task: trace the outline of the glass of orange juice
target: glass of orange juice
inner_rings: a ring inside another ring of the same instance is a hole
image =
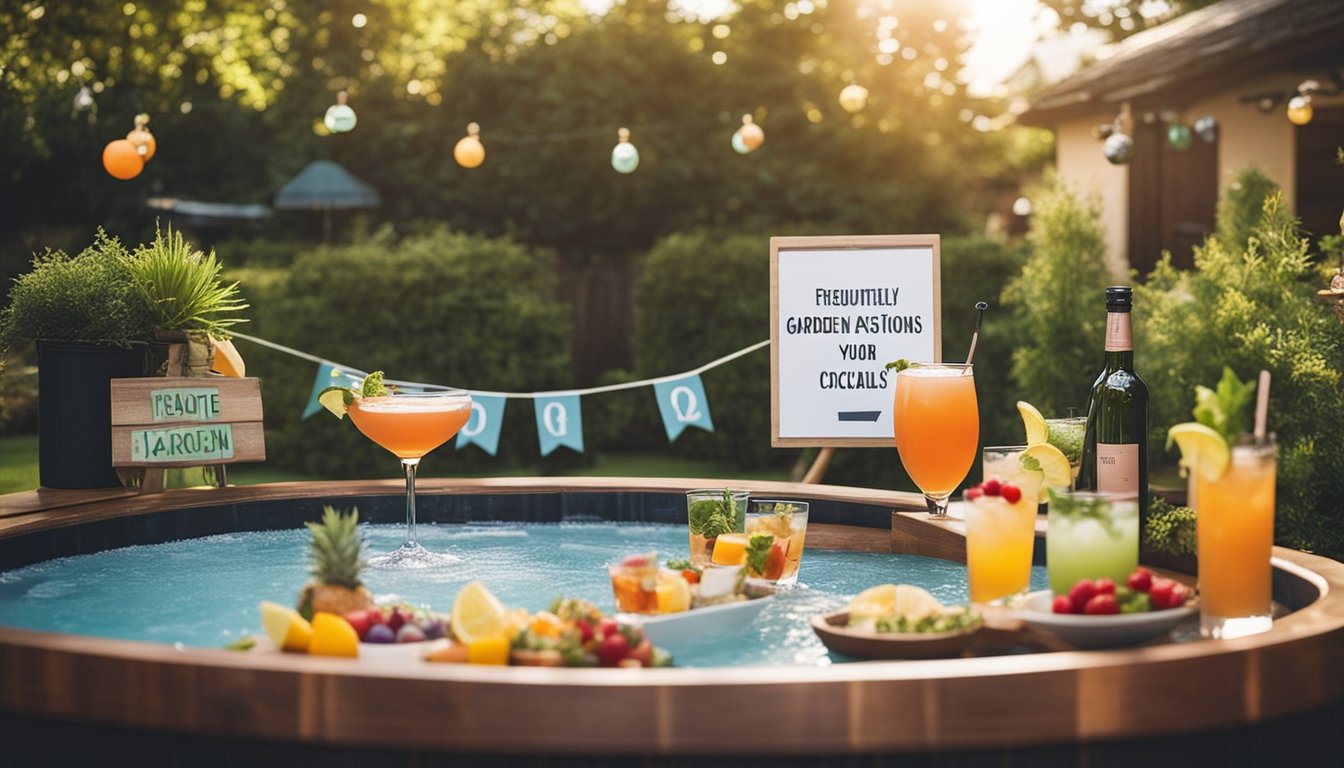
[[[970,500],[965,506],[965,536],[970,600],[975,603],[984,603],[1025,593],[1029,587],[1037,516],[1036,498],[1019,492],[1011,502],[1002,494],[981,494]],[[1002,483],[997,477],[983,483]]]
[[[447,564],[457,561],[456,557],[431,552],[418,543],[416,535],[415,476],[419,462],[424,456],[456,435],[469,419],[472,410],[469,392],[457,389],[443,389],[421,392],[397,392],[383,396],[356,398],[348,406],[348,415],[363,434],[399,458],[405,471],[407,494],[406,505],[407,533],[405,542],[395,551],[371,558],[367,561],[370,567],[390,569],[403,568],[420,568]]]
[[[965,478],[974,461],[979,437],[978,409],[972,366],[968,364],[942,363],[913,363],[895,376],[894,437],[900,458],[908,474],[925,496],[930,515],[945,516],[950,495]]]
[[[1216,638],[1240,637],[1268,630],[1272,626],[1271,567],[1270,561],[1273,543],[1276,470],[1276,454],[1273,436],[1258,441],[1232,446],[1230,466],[1218,480],[1206,480],[1197,470],[1190,473],[1190,502],[1196,511],[1198,574],[1202,635]]]

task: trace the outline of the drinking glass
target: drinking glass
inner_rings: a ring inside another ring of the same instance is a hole
[[[1212,481],[1204,479],[1196,466],[1190,473],[1190,502],[1196,512],[1198,575],[1201,614],[1200,627],[1202,635],[1217,638],[1235,638],[1268,630],[1272,626],[1271,567],[1270,561],[1273,543],[1276,470],[1276,454],[1273,436],[1258,441],[1236,445],[1231,448],[1231,463],[1222,477]]]
[[[745,529],[745,518],[749,497],[749,492],[726,489],[696,489],[687,492],[688,523],[691,563],[702,567],[710,562],[718,534],[723,533],[743,533]]]
[[[1029,587],[1037,516],[1037,505],[1032,497],[1024,494],[1011,504],[1001,496],[980,496],[967,503],[964,510],[965,536],[970,600],[975,603],[985,603],[1024,594]]]
[[[420,392],[396,392],[385,396],[356,398],[348,407],[348,414],[363,434],[399,458],[405,471],[407,492],[406,505],[407,529],[405,542],[395,551],[370,558],[367,564],[371,567],[388,569],[419,568],[449,564],[458,560],[454,556],[429,552],[416,539],[415,473],[419,462],[427,454],[453,437],[469,419],[471,412],[471,399],[468,392],[455,388]]]
[[[1073,585],[1081,579],[1108,578],[1122,586],[1138,566],[1139,544],[1139,506],[1137,494],[1098,493],[1060,489],[1048,489],[1050,510],[1046,537],[1048,578],[1053,594],[1068,594]]]
[[[965,478],[974,460],[979,435],[978,413],[972,366],[967,364],[943,363],[915,363],[897,373],[895,381],[894,434],[899,456],[908,474],[924,495],[931,515],[945,517],[949,496]]]
[[[1076,483],[1080,469],[1087,422],[1087,416],[1070,416],[1046,419],[1048,442],[1061,450],[1069,461],[1073,479]]]
[[[809,502],[765,499],[751,499],[746,518],[745,532],[749,539],[755,534],[768,534],[773,536],[771,550],[762,573],[756,573],[749,567],[749,575],[767,578],[782,586],[792,585],[797,582],[810,506]]]

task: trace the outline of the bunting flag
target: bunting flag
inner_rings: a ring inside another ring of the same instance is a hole
[[[561,446],[568,447],[580,453],[584,452],[579,394],[546,394],[546,395],[538,394],[534,397],[534,404],[541,455],[546,456]]]
[[[674,442],[687,427],[694,426],[709,432],[714,431],[708,403],[700,376],[696,373],[679,379],[657,381],[654,385],[655,396],[669,440]]]
[[[320,393],[327,388],[333,386],[356,386],[360,384],[365,376],[364,372],[338,367],[334,364],[324,361],[319,366],[307,404],[301,418],[306,419],[324,409],[318,400]]]
[[[456,448],[460,450],[474,443],[491,456],[496,456],[507,398],[499,396],[472,393],[472,413],[466,425],[459,431],[456,442]]]

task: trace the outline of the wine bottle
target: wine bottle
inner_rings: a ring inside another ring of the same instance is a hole
[[[1148,388],[1135,371],[1131,325],[1132,291],[1129,286],[1111,286],[1106,289],[1107,312],[1104,367],[1091,389],[1079,487],[1102,492],[1135,493],[1139,496],[1141,527],[1146,520],[1149,500],[1148,477]]]

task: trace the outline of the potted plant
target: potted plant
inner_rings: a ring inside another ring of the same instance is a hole
[[[196,364],[201,373],[208,368],[212,341],[227,337],[226,328],[242,319],[236,315],[247,306],[237,298],[237,284],[226,286],[219,281],[220,266],[212,252],[208,257],[190,248],[178,233],[157,231],[155,240],[130,252],[118,240],[99,230],[92,245],[74,257],[53,250],[34,258],[32,269],[15,280],[7,306],[0,313],[0,353],[8,355],[30,342],[36,342],[38,365],[39,471],[41,486],[65,489],[115,487],[121,484],[111,465],[109,380],[115,378],[147,376],[164,371],[167,345],[156,343],[156,335],[180,334],[195,342],[205,362]]]

